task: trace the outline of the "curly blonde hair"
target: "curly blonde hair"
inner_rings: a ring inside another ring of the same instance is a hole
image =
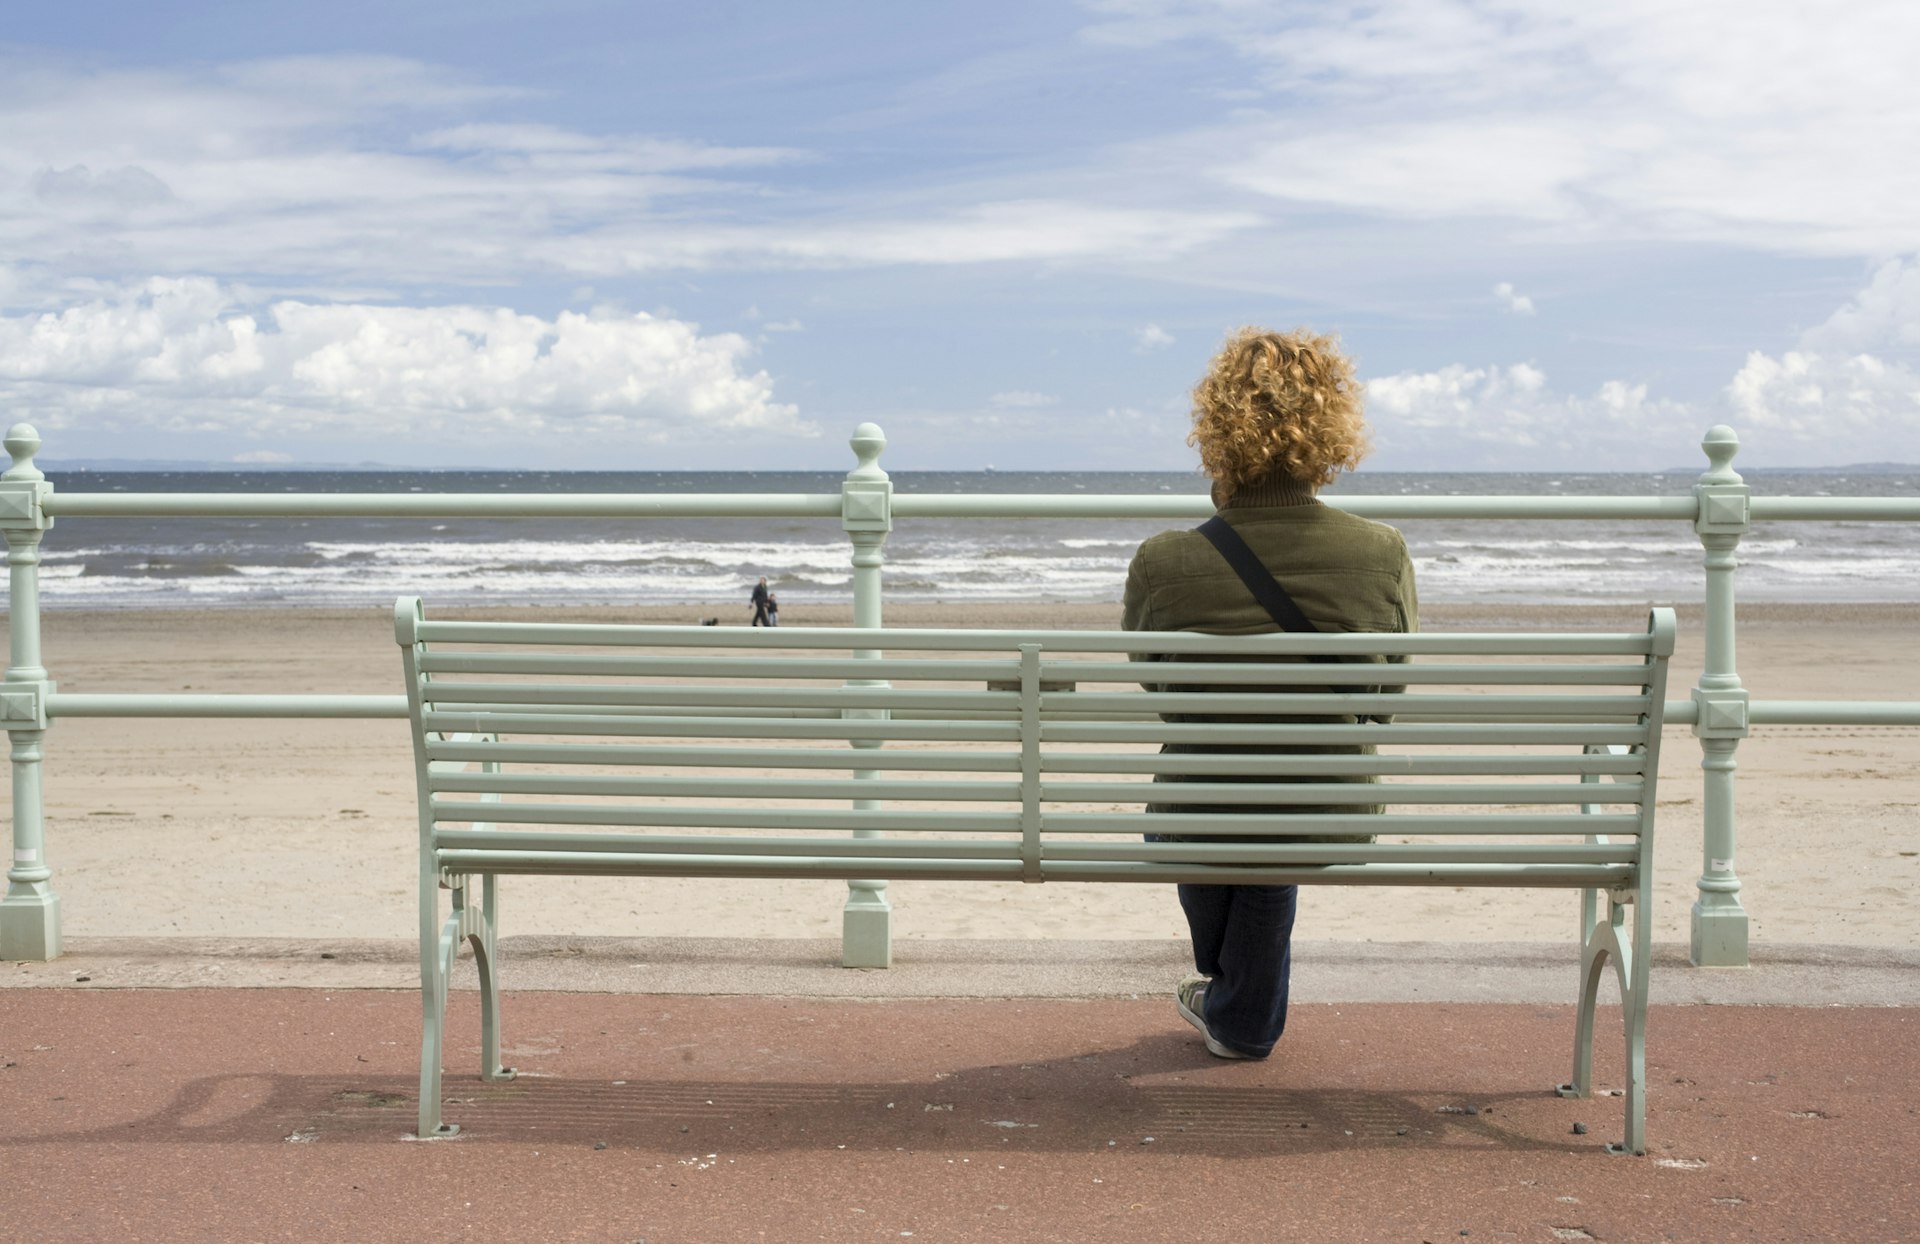
[[[1202,469],[1228,493],[1278,473],[1318,488],[1358,464],[1370,447],[1362,407],[1363,387],[1335,339],[1301,328],[1285,334],[1249,327],[1231,334],[1193,394],[1193,427],[1187,439],[1199,452]]]

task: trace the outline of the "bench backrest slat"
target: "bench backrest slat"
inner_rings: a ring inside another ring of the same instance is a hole
[[[1178,793],[1183,801],[1216,804],[1467,804],[1536,806],[1562,804],[1637,803],[1644,788],[1637,779],[1601,787],[1569,783],[1524,785],[1499,783],[1455,784],[1262,783],[1194,782],[1182,784]],[[872,799],[927,802],[1020,802],[1022,782],[978,779],[964,781],[741,778],[727,779],[729,797],[795,801]],[[591,776],[453,771],[429,774],[428,789],[434,793],[485,793],[526,795],[701,798],[715,792],[712,778],[677,776]],[[1138,802],[1148,788],[1141,783],[1040,782],[1039,798],[1046,803]]]
[[[1526,656],[1648,656],[1660,642],[1652,633],[1581,633],[1425,632],[1410,634],[1354,633],[1280,633],[1227,637],[1188,632],[1039,631],[921,629],[783,628],[777,637],[762,636],[748,628],[598,624],[472,622],[419,619],[400,636],[402,644],[425,643],[526,646],[545,648],[580,646],[622,648],[761,651],[776,641],[780,649],[855,651],[1013,652],[1024,642],[1075,653],[1248,654],[1366,654]],[[1233,648],[1222,648],[1221,639],[1230,637]]]

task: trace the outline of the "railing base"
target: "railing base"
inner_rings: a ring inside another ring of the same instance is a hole
[[[59,895],[34,887],[15,887],[29,892],[10,894],[0,902],[0,959],[11,961],[51,961],[63,954]]]
[[[1709,907],[1698,901],[1692,906],[1690,960],[1694,967],[1749,967],[1749,916],[1734,898],[1730,903]]]
[[[891,963],[891,907],[882,899],[877,903],[857,903],[850,901],[843,909],[843,942],[842,965],[847,968],[889,968]]]

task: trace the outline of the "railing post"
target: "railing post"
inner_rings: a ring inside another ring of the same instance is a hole
[[[892,483],[877,461],[886,443],[882,429],[869,422],[858,425],[850,442],[858,462],[842,485],[842,524],[852,544],[854,627],[877,628],[882,627],[882,547],[891,527]],[[843,966],[851,968],[885,968],[891,964],[890,908],[886,880],[849,880],[849,894],[843,910]],[[883,717],[884,710],[845,709],[847,717]],[[880,806],[879,800],[853,800],[854,810],[870,810]],[[873,780],[879,775],[875,770],[855,770],[853,775],[856,780]],[[883,680],[848,680],[851,686],[884,686]],[[853,747],[881,747],[882,740],[854,740]],[[855,657],[878,659],[879,650],[856,651]],[[854,830],[855,838],[877,836],[877,831]]]
[[[42,662],[37,576],[42,538],[53,520],[45,514],[43,500],[54,488],[32,461],[42,442],[35,428],[22,422],[9,429],[3,442],[14,463],[0,478],[0,524],[9,550],[9,663],[0,686],[0,718],[11,739],[12,852],[6,897],[0,901],[0,959],[50,961],[62,953],[59,897],[52,888],[44,841],[44,817],[41,782],[48,700],[54,689]]]
[[[1703,748],[1703,866],[1691,920],[1691,962],[1697,966],[1747,966],[1749,919],[1739,897],[1741,885],[1735,871],[1735,750],[1749,731],[1749,695],[1741,684],[1736,665],[1735,588],[1736,548],[1751,526],[1750,489],[1730,465],[1739,447],[1735,432],[1718,424],[1708,430],[1701,444],[1712,465],[1693,488],[1699,504],[1694,525],[1705,550],[1705,648],[1702,675],[1692,695],[1698,710],[1694,731]]]

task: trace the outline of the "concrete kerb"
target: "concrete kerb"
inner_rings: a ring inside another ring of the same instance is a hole
[[[1190,966],[1185,943],[1177,940],[899,940],[893,968],[879,972],[838,967],[839,944],[835,939],[581,938],[542,935],[501,939],[508,994],[523,991],[852,998],[1124,998],[1168,993]],[[70,938],[66,955],[54,962],[17,962],[0,969],[0,987],[416,989],[419,979],[416,947],[400,940],[159,938]],[[1542,943],[1296,942],[1294,998],[1301,1003],[1388,1002],[1571,1003],[1578,967],[1571,945]],[[1656,945],[1652,1002],[1663,1005],[1920,1006],[1920,951],[1831,945],[1755,945],[1749,969],[1689,968],[1684,943]],[[454,987],[474,988],[470,963]]]

